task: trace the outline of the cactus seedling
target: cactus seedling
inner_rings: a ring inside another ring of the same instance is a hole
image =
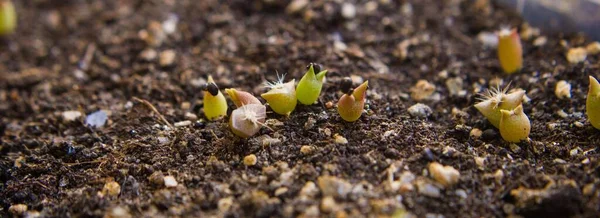
[[[233,133],[238,136],[244,138],[248,138],[255,134],[260,130],[261,126],[265,126],[264,123],[266,116],[266,107],[255,97],[251,94],[247,92],[241,91],[234,89],[226,89],[226,91],[230,96],[234,103],[238,108],[232,111],[229,122],[230,127]]]
[[[522,105],[518,105],[515,109],[511,110],[501,110],[502,116],[500,122],[500,133],[503,139],[509,142],[519,142],[523,140],[527,139],[530,132],[531,125],[529,120],[527,116],[523,111]]]
[[[306,105],[310,105],[316,102],[320,94],[327,70],[321,71],[321,67],[317,64],[312,63],[306,67],[309,69],[299,82],[296,88],[297,94],[297,98],[302,104]],[[315,72],[319,72],[316,75]]]
[[[522,51],[522,47],[520,37],[516,30],[517,29],[508,30],[510,29],[502,29],[497,33],[498,37],[498,46],[497,48],[498,58],[503,71],[510,74],[520,70],[523,64]]]
[[[224,95],[220,92],[218,87],[213,80],[212,76],[208,76],[208,82],[206,85],[204,92],[204,113],[208,120],[214,120],[218,118],[226,116],[228,107]]]
[[[522,103],[525,91],[521,90],[514,91],[510,93],[506,94],[508,92],[508,88],[502,89],[502,91],[499,87],[494,89],[489,90],[483,97],[482,101],[474,105],[476,109],[482,113],[488,120],[491,124],[497,128],[499,128],[499,126],[502,115],[500,111],[503,109],[506,110],[512,110]]]
[[[0,36],[2,35],[6,35],[11,33],[15,31],[17,19],[15,10],[14,6],[10,0],[0,0]]]
[[[588,93],[586,101],[586,113],[588,117],[588,119],[592,125],[595,128],[600,130],[600,83],[594,77],[590,76],[589,78],[590,82]]]
[[[346,94],[343,95],[338,102],[338,112],[343,120],[350,122],[353,122],[357,120],[361,117],[363,111],[364,105],[366,98],[366,91],[368,87],[368,81],[363,83],[355,89],[353,90],[349,88],[351,85],[351,80],[346,79],[342,84],[342,89]]]
[[[238,136],[243,138],[247,138],[257,133],[264,124],[266,116],[266,106],[259,104],[247,104],[249,105],[244,105],[238,108],[232,112],[229,124],[233,133]]]
[[[244,91],[239,91],[235,89],[224,89],[231,98],[234,104],[238,107],[240,107],[244,105],[253,104],[262,104],[256,97],[249,93]]]
[[[265,99],[271,108],[274,112],[279,114],[288,116],[295,108],[297,104],[297,100],[295,86],[295,80],[292,80],[286,83],[283,83],[283,77],[280,77],[277,82],[271,83],[267,83],[267,86],[271,89],[267,92],[262,94],[261,97]]]

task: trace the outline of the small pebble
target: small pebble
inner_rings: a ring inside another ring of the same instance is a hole
[[[578,48],[573,48],[569,49],[566,55],[567,60],[571,63],[574,64],[581,62],[583,62],[587,57],[587,53],[586,49],[581,47],[576,47]]]
[[[182,121],[174,123],[174,126],[177,127],[182,127],[189,126],[193,123],[189,120],[184,120],[186,121]]]
[[[174,62],[176,56],[176,52],[173,50],[165,50],[160,53],[159,61],[159,65],[163,67],[172,65]]]
[[[105,124],[108,118],[108,116],[106,112],[102,110],[98,110],[100,111],[97,111],[88,115],[87,116],[85,121],[86,125],[91,127],[98,128],[103,127]]]
[[[541,37],[537,37],[533,42],[533,45],[537,47],[539,47],[544,46],[547,42],[547,37],[543,36],[539,36]]]
[[[441,184],[446,187],[449,187],[455,184],[459,181],[460,177],[460,172],[451,166],[444,166],[436,162],[430,163],[428,169],[430,174],[435,180]]]
[[[253,166],[257,164],[257,159],[256,155],[252,154],[245,156],[243,160],[244,165],[249,166]]]
[[[307,181],[300,191],[299,195],[302,196],[311,198],[317,195],[319,191],[316,186],[314,182],[310,181]]]
[[[410,115],[414,117],[425,118],[429,117],[433,112],[431,108],[429,106],[419,103],[416,104],[408,108],[408,111]]]
[[[186,115],[185,113],[184,117],[189,120],[196,121],[198,118],[196,114],[190,112],[186,112]]]
[[[174,177],[172,176],[165,176],[163,179],[164,185],[168,188],[172,187],[176,187],[178,184],[178,183]]]
[[[316,123],[316,119],[311,116],[311,117],[308,118],[304,125],[304,129],[307,130],[312,129]]]
[[[19,216],[24,214],[28,209],[28,206],[24,204],[14,204],[9,207],[8,211],[15,216]]]
[[[162,172],[160,171],[155,171],[155,172],[151,174],[148,178],[149,181],[153,184],[158,186],[163,185],[164,185],[164,176]]]
[[[157,51],[151,48],[148,48],[144,50],[140,53],[140,58],[144,60],[145,61],[151,61],[156,59],[158,55]]]
[[[478,157],[474,157],[475,162],[478,167],[483,168],[485,163],[486,158]]]
[[[76,120],[82,116],[82,113],[80,111],[76,111],[72,110],[74,111],[66,111],[62,112],[62,116],[64,121],[69,122],[75,121]]]
[[[298,12],[303,9],[309,4],[309,0],[294,0],[287,6],[286,11],[286,13],[291,14],[297,13]]]
[[[327,109],[330,109],[334,107],[334,103],[332,101],[328,101],[325,105]]]
[[[504,174],[502,170],[500,169],[499,169],[494,173],[494,177],[498,182],[502,181],[502,180],[504,176]]]
[[[481,137],[483,133],[480,129],[476,128],[473,128],[470,132],[470,137],[476,139],[480,138]]]
[[[218,204],[218,207],[219,211],[224,212],[229,210],[233,204],[233,198],[231,197],[227,197],[219,200],[217,204]]]
[[[464,96],[467,94],[466,90],[463,89],[463,80],[459,77],[455,77],[455,78],[448,79],[445,83],[451,96]]]
[[[427,183],[423,181],[418,181],[416,184],[416,186],[418,190],[419,193],[430,197],[438,198],[441,196],[440,189],[436,186],[430,183]]]
[[[588,196],[590,196],[595,191],[595,187],[594,183],[588,183],[590,184],[586,184],[583,188],[582,191],[583,195]]]
[[[337,206],[334,198],[330,196],[326,196],[322,199],[321,206],[321,211],[325,213],[330,213],[335,211]]]
[[[179,19],[177,15],[173,14],[170,14],[166,20],[162,22],[162,27],[163,31],[167,34],[171,34],[175,32],[176,30]]]
[[[354,4],[347,2],[346,2],[342,4],[341,13],[344,18],[349,19],[353,19],[356,15],[356,8]]]
[[[281,188],[276,189],[274,193],[275,196],[280,196],[288,192],[288,188],[284,187],[279,187]]]
[[[491,48],[496,48],[498,44],[498,37],[496,33],[490,32],[481,32],[477,35],[477,39],[482,43],[484,47]]]
[[[348,144],[348,140],[344,137],[338,134],[335,134],[334,136],[334,140],[336,144]]]
[[[555,95],[560,99],[571,98],[571,85],[566,81],[564,80],[562,80],[558,82],[555,87]]]
[[[105,215],[105,218],[130,218],[132,217],[130,213],[126,207],[121,206],[117,206],[111,209],[110,209],[109,213]]]
[[[592,42],[586,46],[586,50],[587,54],[594,55],[600,53],[600,42]]]
[[[331,196],[336,197],[345,198],[350,191],[352,190],[352,186],[350,183],[343,179],[332,176],[320,176],[317,180],[318,185],[324,197],[325,196]]]
[[[468,197],[466,191],[462,189],[457,189],[455,192],[455,194],[463,199],[466,199]]]
[[[120,186],[116,181],[106,182],[102,190],[102,193],[105,195],[112,196],[116,196],[120,194],[121,188]]]
[[[410,89],[411,93],[411,98],[416,101],[420,101],[428,98],[434,93],[436,86],[432,84],[425,80],[420,80]]]
[[[312,154],[315,150],[315,148],[313,146],[305,145],[300,148],[300,150],[301,154],[305,155],[309,155]]]

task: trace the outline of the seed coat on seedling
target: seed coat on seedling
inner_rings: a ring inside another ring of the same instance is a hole
[[[261,97],[265,99],[271,108],[275,113],[288,116],[295,108],[297,104],[297,101],[295,85],[295,80],[292,80],[286,83],[283,83],[283,76],[276,82],[266,84],[271,89],[267,92],[262,94]]]
[[[215,83],[212,77],[209,74],[206,86],[204,92],[204,99],[203,97],[204,104],[203,109],[204,107],[204,113],[208,120],[214,120],[226,116],[228,107],[224,95],[220,92],[218,87]]]
[[[310,105],[314,104],[317,100],[320,94],[327,70],[320,71],[321,69],[320,65],[311,63],[308,67],[308,71],[306,73],[301,79],[298,84],[296,88],[297,99],[301,103],[305,105]],[[316,75],[315,72],[319,72]]]
[[[518,105],[514,110],[501,110],[502,116],[500,122],[500,133],[503,139],[509,142],[519,142],[528,138],[530,132],[531,126],[530,121],[527,116],[523,111],[522,105]]]
[[[348,92],[341,97],[338,102],[338,112],[343,120],[350,122],[353,122],[357,120],[361,117],[366,99],[366,91],[368,87],[368,81],[366,81],[353,90],[345,90]],[[342,85],[342,87],[346,89],[347,85]]]
[[[594,77],[590,76],[589,77],[590,83],[587,97],[586,102],[586,113],[588,117],[588,119],[592,125],[595,128],[600,130],[600,83]]]
[[[497,33],[498,37],[498,44],[497,48],[498,58],[503,71],[510,74],[519,71],[522,67],[523,63],[522,46],[520,37],[516,30],[517,29],[508,30],[510,29],[502,29]]]

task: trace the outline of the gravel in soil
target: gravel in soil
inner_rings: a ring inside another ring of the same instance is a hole
[[[0,40],[0,216],[94,217],[177,216],[253,217],[414,215],[420,217],[600,217],[600,165],[598,153],[600,131],[592,128],[585,118],[585,99],[589,75],[600,77],[599,54],[588,55],[583,62],[569,63],[567,51],[592,43],[581,35],[539,33],[510,11],[484,0],[339,1],[243,1],[239,0],[167,1],[74,1],[14,1],[20,21],[17,32]],[[212,74],[220,88],[236,88],[258,94],[265,92],[264,81],[275,81],[277,72],[299,80],[309,62],[321,63],[329,72],[318,104],[298,107],[288,118],[270,112],[265,127],[251,139],[241,139],[230,133],[226,120],[207,122],[200,111],[203,104],[200,93],[207,74]],[[525,112],[532,121],[531,141],[514,144],[504,142],[495,128],[471,106],[487,88],[508,85],[526,90]],[[524,67],[518,74],[502,75],[489,34],[505,25],[519,28],[524,43]],[[338,83],[349,75],[356,85],[369,80],[366,111],[356,123],[343,122],[336,112],[335,103],[342,94]],[[570,97],[555,95],[555,86],[560,80],[570,84]]]

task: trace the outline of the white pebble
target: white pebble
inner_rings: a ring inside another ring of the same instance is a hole
[[[421,103],[418,103],[408,108],[408,111],[410,115],[414,117],[425,118],[429,117],[433,112],[431,108]]]
[[[89,127],[99,128],[104,126],[108,118],[108,117],[107,113],[102,110],[100,110],[90,114],[86,117],[86,125],[91,126]]]
[[[566,81],[564,80],[562,80],[558,82],[555,87],[555,95],[560,99],[571,98],[571,85]]]
[[[82,113],[80,111],[76,111],[72,110],[74,111],[66,111],[62,112],[62,116],[65,121],[69,122],[77,120],[78,118],[82,116]]]
[[[179,184],[178,183],[174,177],[172,176],[166,176],[163,178],[164,184],[167,187],[175,187]]]
[[[351,19],[355,17],[356,15],[356,6],[351,3],[345,2],[347,3],[343,3],[341,11],[342,16],[347,19]]]

